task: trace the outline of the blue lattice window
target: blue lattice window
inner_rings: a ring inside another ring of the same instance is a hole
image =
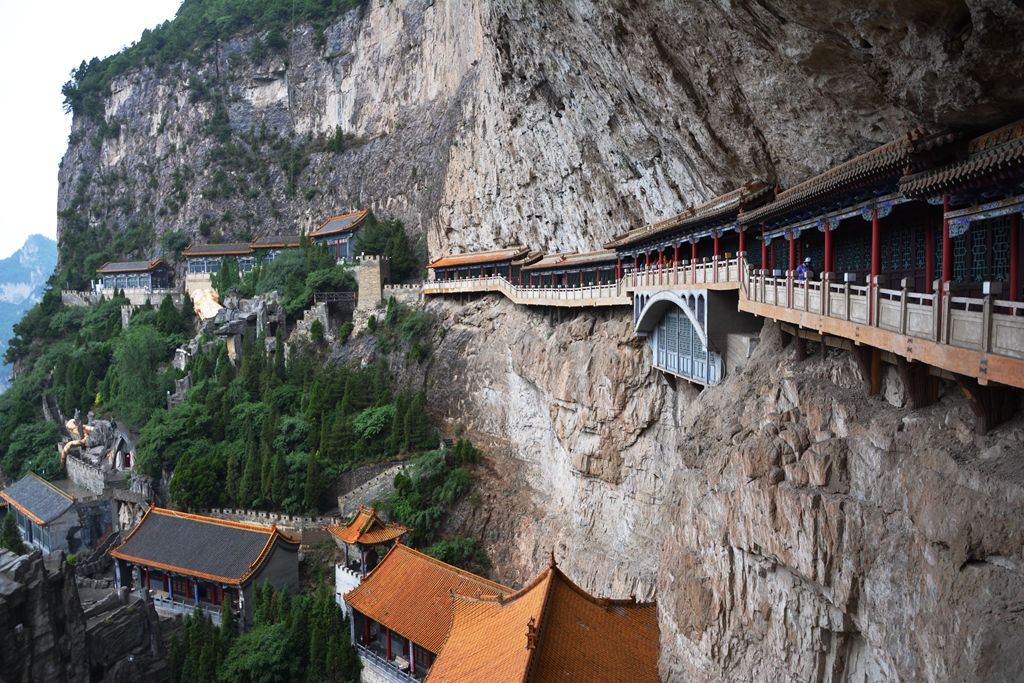
[[[905,227],[899,232],[900,244],[900,268],[907,269],[911,267],[911,249],[912,227]]]
[[[915,228],[915,267],[922,268],[926,266],[926,238],[927,226],[924,224],[918,224]]]
[[[936,251],[933,270],[933,280],[941,280],[942,273],[943,251],[943,237],[942,230],[944,225],[940,222],[933,227],[933,239]]]
[[[987,254],[988,250],[987,237],[989,221],[977,221],[972,224],[970,229],[971,239],[971,280],[975,282],[982,282],[986,279],[987,271]]]
[[[858,270],[862,269],[864,260],[863,254],[865,241],[863,235],[860,235],[854,238],[853,247],[853,259],[851,265],[851,270]]]
[[[885,235],[881,238],[880,253],[880,271],[884,273],[889,270],[889,235]]]
[[[967,235],[966,232],[952,239],[953,253],[953,279],[960,283],[965,282],[968,278],[967,253],[966,241]]]
[[[1009,243],[1010,217],[1004,216],[992,220],[992,279],[996,281],[1006,281],[1009,277],[1009,261],[1010,247]]]

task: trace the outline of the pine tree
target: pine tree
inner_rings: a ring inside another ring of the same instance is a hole
[[[282,452],[278,451],[275,456],[274,460],[272,490],[272,498],[276,507],[280,508],[283,504],[284,500],[288,497],[288,472],[286,460]]]
[[[269,446],[260,446],[261,475],[261,499],[264,505],[271,502],[272,485],[273,475],[273,462]]]
[[[274,371],[277,378],[280,382],[284,382],[287,378],[284,348],[284,342],[282,332],[283,325],[279,325],[276,331],[275,338]]]
[[[254,434],[250,436],[247,443],[247,449],[244,469],[238,496],[238,504],[246,509],[258,504],[261,491],[261,464]]]
[[[232,454],[229,459],[227,465],[225,487],[225,493],[229,502],[233,507],[238,504],[239,489],[241,478],[240,466],[236,456]]]
[[[411,450],[429,450],[437,448],[439,444],[439,437],[430,422],[427,412],[427,401],[425,391],[420,390],[411,402],[406,415],[406,423],[405,428],[408,445]]]
[[[181,319],[181,316],[170,295],[169,294],[164,297],[157,312],[156,323],[157,328],[163,335],[171,335],[178,334],[184,331],[184,326]]]
[[[18,555],[24,555],[28,554],[30,550],[23,540],[17,527],[14,513],[9,511],[5,516],[3,523],[2,531],[0,531],[0,546]]]
[[[325,491],[325,487],[319,461],[319,452],[314,452],[310,457],[307,470],[304,492],[304,507],[312,513],[319,513],[321,508],[321,504]]]

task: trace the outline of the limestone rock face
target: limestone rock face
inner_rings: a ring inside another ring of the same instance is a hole
[[[85,621],[79,600],[73,566],[66,563],[61,555],[44,560],[41,550],[20,558],[5,550],[0,550],[0,634],[0,678],[7,683],[86,683],[89,679],[86,650]]]
[[[450,300],[430,303],[445,330],[428,375],[435,412],[501,442],[507,458],[502,478],[518,481],[516,497],[485,495],[475,530],[487,541],[494,530],[510,535],[514,551],[497,565],[498,580],[522,583],[542,568],[552,547],[563,569],[586,590],[604,595],[658,600],[661,631],[661,674],[665,681],[851,681],[1014,680],[1018,673],[1024,630],[1018,614],[1024,594],[1024,471],[1016,454],[1024,451],[1024,420],[1020,417],[983,438],[970,434],[969,410],[956,386],[944,383],[939,403],[923,410],[898,409],[883,396],[863,397],[857,364],[842,350],[796,363],[792,349],[780,350],[777,329],[768,322],[745,370],[700,394],[684,382],[673,392],[652,368],[646,343],[633,337],[628,312],[566,314],[562,322],[490,295],[462,306]]]
[[[1024,72],[1019,36],[1024,28],[1024,9],[1010,0],[940,3],[912,0],[899,3],[669,0],[639,3],[610,1],[546,4],[515,0],[410,2],[366,3],[325,30],[326,44],[317,48],[313,26],[302,26],[289,36],[288,48],[251,60],[252,35],[224,40],[194,62],[125,73],[113,81],[105,112],[108,128],[79,116],[60,173],[60,234],[119,232],[143,251],[157,251],[150,235],[180,229],[197,239],[297,232],[357,204],[400,217],[416,232],[427,235],[431,253],[526,244],[549,251],[594,248],[630,226],[665,218],[755,177],[789,186],[921,125],[933,129],[955,124],[990,128],[1020,116],[1024,94],[1013,75]],[[341,153],[312,144],[296,157],[290,151],[304,136],[323,141],[339,128],[350,137]],[[236,137],[227,146],[214,125],[224,113]],[[75,258],[70,241],[63,244],[62,259]]]

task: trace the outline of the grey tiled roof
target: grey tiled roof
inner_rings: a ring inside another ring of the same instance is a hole
[[[154,259],[150,261],[109,262],[97,269],[97,273],[117,273],[147,271],[158,266],[162,263],[162,259]]]
[[[191,244],[185,249],[183,253],[186,257],[195,256],[245,255],[251,252],[250,243],[225,243],[223,244]]]
[[[282,236],[261,236],[255,239],[250,245],[252,248],[258,248],[294,247],[300,244],[300,235],[284,235]]]
[[[1,492],[0,496],[5,498],[24,513],[34,518],[38,522],[45,524],[50,522],[59,517],[73,505],[73,499],[57,489],[34,474],[31,473]]]
[[[268,543],[281,537],[274,528],[232,522],[156,508],[152,508],[122,545],[111,552],[113,556],[139,564],[207,578],[220,579],[233,583],[241,583],[258,568],[257,562]]]
[[[316,238],[331,234],[335,234],[352,230],[359,226],[367,214],[367,210],[363,210],[355,213],[332,217],[310,234],[310,238]]]

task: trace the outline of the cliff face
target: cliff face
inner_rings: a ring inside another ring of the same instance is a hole
[[[1021,517],[1024,512],[1024,420],[1020,417],[983,438],[972,435],[969,408],[953,383],[943,383],[938,404],[918,412],[903,408],[896,372],[887,377],[887,396],[863,397],[858,367],[848,353],[834,349],[797,363],[792,349],[780,349],[777,329],[768,322],[745,369],[700,394],[683,382],[672,391],[651,367],[648,347],[633,337],[628,314],[580,315],[559,322],[489,296],[464,306],[441,301],[430,304],[445,328],[430,374],[435,408],[448,419],[497,437],[507,462],[497,464],[501,481],[485,485],[484,504],[460,522],[493,545],[499,580],[522,583],[542,568],[552,547],[564,570],[587,590],[604,595],[658,600],[661,631],[661,674],[665,681],[852,681],[1015,680],[1024,643]],[[488,489],[518,487],[511,497]]]
[[[432,253],[524,243],[550,251],[593,248],[629,226],[666,217],[756,176],[787,186],[921,124],[932,129],[951,124],[993,126],[1020,114],[1024,95],[1011,76],[1024,70],[1019,41],[1024,11],[1010,0],[878,3],[721,2],[572,2],[550,6],[499,0],[483,3],[418,1],[367,4],[328,27],[322,47],[308,25],[292,33],[287,47],[253,59],[250,36],[221,41],[201,59],[164,69],[129,72],[114,81],[104,124],[78,117],[60,173],[60,235],[82,234],[83,240],[64,240],[64,260],[98,243],[149,256],[162,233],[180,228],[197,238],[293,232],[357,204],[400,217],[416,232],[427,234]],[[350,137],[338,152],[302,140],[324,140],[340,127]]]

